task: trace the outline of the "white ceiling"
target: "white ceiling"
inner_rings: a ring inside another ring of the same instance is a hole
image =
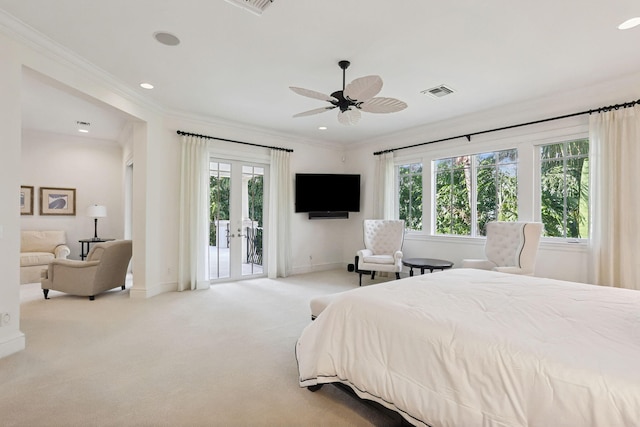
[[[221,0],[200,1],[114,0],[95,2],[82,0],[0,0],[2,10],[110,74],[118,81],[167,110],[223,121],[247,124],[290,135],[341,143],[360,141],[457,116],[588,86],[640,71],[640,27],[621,32],[616,26],[625,20],[640,15],[640,3],[636,0],[541,0],[528,2],[507,0],[459,0],[454,2],[415,0],[277,0],[259,17]],[[309,117],[292,118],[293,114],[323,106],[325,102],[303,97],[287,89],[292,85],[327,93],[342,89],[342,72],[336,63],[343,58],[352,61],[345,80],[372,74],[380,75],[385,83],[379,96],[399,98],[409,104],[405,111],[384,115],[364,113],[359,124],[349,127],[338,124],[335,110]],[[89,107],[90,100],[79,97],[82,108],[73,110],[72,96],[65,105],[74,116],[64,118],[64,109],[48,104],[61,89],[44,87],[49,83],[35,75],[26,78],[25,111],[26,124],[33,127],[46,126],[48,108],[52,121],[90,121],[97,130],[104,106]],[[419,92],[444,83],[457,92],[444,98],[434,99]],[[152,35],[159,30],[178,35],[182,43],[173,47],[159,44]],[[111,127],[122,126],[127,118],[107,109]],[[144,80],[156,86],[148,92],[138,86]],[[92,117],[81,117],[79,112],[85,111]],[[322,125],[329,127],[325,132],[316,129]]]

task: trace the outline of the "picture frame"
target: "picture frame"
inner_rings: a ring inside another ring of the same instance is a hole
[[[33,215],[34,209],[34,186],[21,186],[20,191],[20,215]]]
[[[40,215],[65,215],[76,216],[76,189],[71,188],[40,187]]]

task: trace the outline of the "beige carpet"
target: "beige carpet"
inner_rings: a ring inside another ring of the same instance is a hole
[[[27,347],[24,351],[0,360],[0,426],[393,426],[402,424],[399,417],[379,410],[334,386],[326,386],[316,393],[298,387],[294,345],[302,330],[309,322],[309,299],[316,296],[358,287],[357,274],[336,270],[275,280],[259,279],[215,285],[210,290],[163,294],[147,300],[129,300],[128,291],[114,290],[96,297],[95,301],[51,291],[49,301],[43,299],[39,284],[21,285],[21,329],[26,335]]]

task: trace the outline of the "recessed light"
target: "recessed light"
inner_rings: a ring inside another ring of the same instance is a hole
[[[640,17],[636,17],[629,19],[624,22],[618,26],[618,29],[623,30],[629,29],[634,27],[640,25]]]
[[[155,87],[152,84],[145,82],[141,83],[140,82],[140,86],[145,89],[152,89]]]
[[[327,127],[325,126],[319,126],[318,129],[321,130],[327,130]]]
[[[179,38],[172,34],[167,32],[159,31],[155,33],[154,32],[153,37],[160,43],[169,46],[175,46],[179,44],[180,42]]]

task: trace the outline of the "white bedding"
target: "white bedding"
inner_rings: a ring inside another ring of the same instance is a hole
[[[340,382],[350,385],[360,397],[371,399],[399,412],[414,425],[469,427],[518,426],[586,427],[587,426],[640,426],[640,292],[478,270],[454,269],[356,289],[341,294],[302,333],[296,347],[301,386]]]

